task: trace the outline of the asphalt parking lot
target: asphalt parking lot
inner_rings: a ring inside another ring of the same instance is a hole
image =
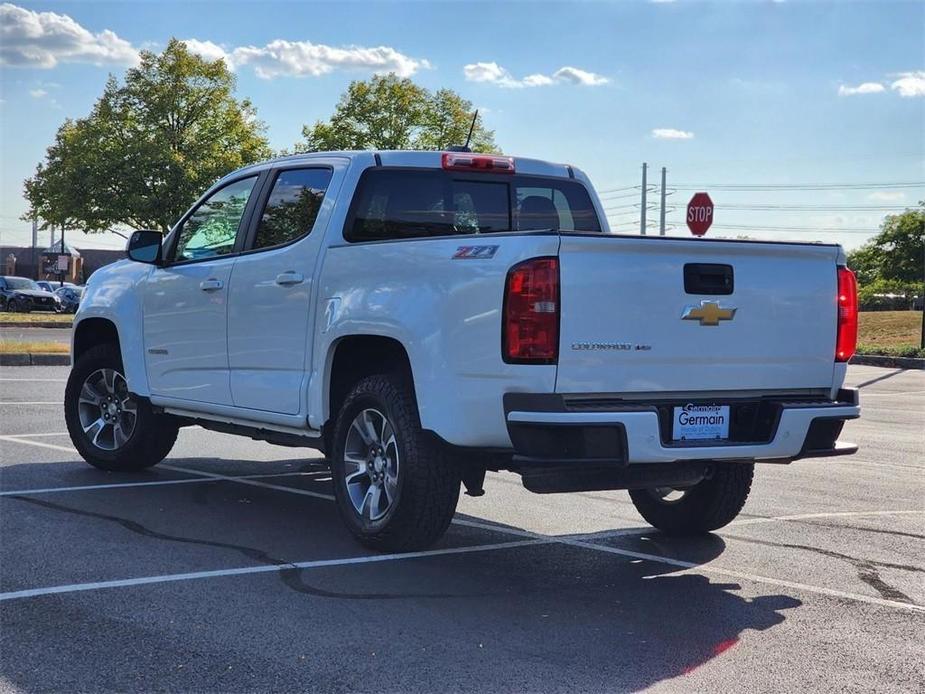
[[[851,366],[849,383],[862,386],[863,419],[848,424],[843,438],[861,444],[852,458],[806,460],[787,466],[759,465],[751,498],[736,523],[696,542],[670,539],[644,526],[624,492],[537,496],[525,491],[513,474],[489,475],[484,498],[463,497],[453,526],[437,548],[412,555],[376,555],[356,546],[336,517],[325,469],[315,453],[185,428],[169,460],[142,475],[106,474],[80,462],[64,431],[62,403],[66,367],[7,367],[0,374],[0,691],[455,691],[922,691],[925,681],[925,373]]]

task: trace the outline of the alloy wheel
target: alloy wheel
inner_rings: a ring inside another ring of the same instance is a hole
[[[85,380],[81,388],[78,403],[78,415],[83,432],[93,446],[106,451],[114,451],[122,447],[131,437],[137,422],[137,404],[129,392],[124,376],[113,369],[103,368],[92,372]]]
[[[344,465],[346,489],[354,510],[363,518],[370,521],[377,521],[385,516],[395,501],[398,490],[399,458],[398,446],[393,427],[386,416],[377,409],[369,408],[358,413],[348,429],[344,452]]]

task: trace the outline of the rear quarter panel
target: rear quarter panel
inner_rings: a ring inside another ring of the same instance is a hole
[[[324,388],[311,388],[312,427],[321,427],[327,416],[327,395],[332,357],[337,342],[349,335],[377,335],[395,338],[405,347],[410,360],[422,426],[432,430],[451,443],[466,446],[510,446],[503,413],[502,396],[505,392],[552,392],[555,384],[556,366],[504,364],[501,353],[501,313],[505,279],[510,266],[528,258],[558,254],[559,236],[527,234],[426,239],[333,245],[328,250],[319,284],[319,304],[314,339],[315,369],[311,382],[324,384]],[[492,259],[453,259],[459,248],[468,245],[497,246]]]

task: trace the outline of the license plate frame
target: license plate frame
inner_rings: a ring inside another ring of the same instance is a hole
[[[718,403],[702,404],[688,403],[683,406],[672,406],[672,424],[671,431],[672,441],[676,443],[687,443],[692,442],[699,443],[708,441],[725,442],[729,441],[729,433],[731,414],[731,405]]]

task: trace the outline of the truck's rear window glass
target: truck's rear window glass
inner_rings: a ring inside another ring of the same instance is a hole
[[[345,237],[350,241],[365,241],[449,235],[549,229],[558,231],[599,232],[601,227],[585,186],[573,180],[527,176],[493,175],[466,175],[440,170],[405,170],[378,168],[366,171],[361,179],[345,230]]]

